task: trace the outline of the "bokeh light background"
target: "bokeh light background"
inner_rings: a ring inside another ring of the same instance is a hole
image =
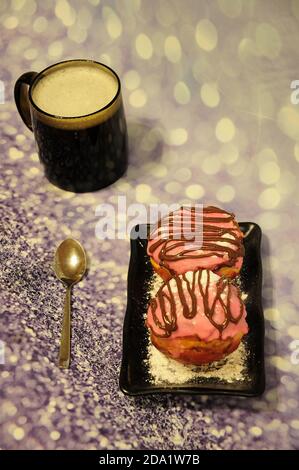
[[[255,0],[182,1],[178,0],[71,1],[0,0],[1,79],[5,87],[5,103],[0,105],[1,185],[0,221],[1,339],[5,345],[6,364],[0,365],[2,418],[1,447],[19,449],[59,448],[158,449],[299,448],[298,380],[299,366],[290,362],[292,341],[299,339],[298,310],[299,295],[298,230],[299,105],[291,104],[291,81],[299,79],[299,1]],[[263,230],[264,298],[266,329],[267,390],[261,399],[245,399],[210,397],[169,397],[138,399],[124,397],[118,389],[118,375],[121,357],[122,324],[126,302],[126,279],[130,244],[124,240],[98,241],[95,236],[95,207],[102,202],[116,203],[117,195],[126,195],[128,202],[199,202],[217,204],[236,213],[239,220],[251,220],[260,224]],[[113,186],[92,194],[76,195],[58,190],[45,180],[32,136],[20,120],[13,102],[13,85],[19,74],[29,70],[38,71],[56,61],[79,57],[99,60],[115,68],[121,77],[130,139],[130,166],[126,176]],[[51,270],[54,249],[61,240],[69,236],[81,239],[92,261],[87,278],[74,289],[73,338],[74,359],[70,371],[59,371],[56,365],[64,291]]]

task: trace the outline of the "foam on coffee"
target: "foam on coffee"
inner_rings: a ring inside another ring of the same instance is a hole
[[[118,87],[118,82],[115,76],[107,69],[93,63],[77,64],[79,63],[69,63],[65,66],[51,69],[44,77],[38,80],[32,91],[32,98],[35,104],[42,110],[52,115],[63,117],[78,117],[87,115],[100,110],[111,102],[117,93]]]

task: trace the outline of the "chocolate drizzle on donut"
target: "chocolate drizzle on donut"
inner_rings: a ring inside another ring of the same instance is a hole
[[[244,312],[244,305],[240,295],[240,291],[226,278],[219,278],[216,283],[212,283],[215,287],[215,292],[210,289],[211,285],[211,275],[209,270],[199,270],[192,273],[192,280],[190,281],[185,274],[177,276],[166,282],[160,287],[155,298],[151,299],[149,308],[150,308],[154,322],[158,329],[163,331],[163,335],[154,331],[155,336],[167,338],[171,336],[172,332],[177,329],[177,306],[175,296],[171,287],[171,283],[175,282],[180,302],[183,309],[183,314],[185,318],[190,319],[194,318],[199,313],[198,306],[198,298],[199,292],[202,298],[204,313],[213,326],[217,329],[221,339],[223,330],[227,327],[230,322],[237,324],[241,318]],[[232,289],[235,289],[240,302],[240,313],[235,318],[232,314],[231,305]],[[224,314],[224,319],[222,323],[218,323],[214,318],[216,310],[216,306],[219,302],[222,307]],[[160,305],[161,315],[161,321],[158,317],[156,312],[158,305]],[[203,281],[203,273],[206,272],[206,279]]]
[[[178,211],[172,212],[164,218],[160,219],[156,227],[150,234],[149,239],[159,238],[147,248],[151,256],[157,249],[161,249],[158,254],[159,262],[162,267],[166,267],[170,271],[169,263],[178,261],[182,259],[200,259],[209,256],[215,256],[223,258],[227,255],[228,259],[225,264],[232,267],[236,262],[237,258],[244,255],[244,249],[239,227],[235,219],[235,215],[213,206],[203,207],[202,219],[197,208],[180,208],[181,214]],[[194,233],[196,229],[202,232],[202,242],[197,241],[195,236],[190,238],[190,232],[186,238],[182,229],[184,222],[184,211],[188,211],[186,217],[191,225],[191,233]],[[231,223],[229,227],[222,227],[216,224]],[[181,246],[181,250],[177,253],[172,252]],[[168,235],[162,235],[166,231]]]

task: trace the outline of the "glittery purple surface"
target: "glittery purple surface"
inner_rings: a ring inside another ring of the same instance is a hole
[[[231,2],[227,1],[131,0],[127,2],[99,0],[79,1],[0,0],[1,39],[1,80],[4,85],[4,103],[0,104],[1,188],[0,225],[0,338],[4,353],[0,366],[1,425],[0,448],[7,449],[293,449],[299,447],[298,380],[299,366],[291,355],[299,336],[297,307],[299,299],[297,240],[298,218],[299,105],[290,104],[290,81],[297,79],[299,10],[297,1]],[[126,284],[129,249],[128,240],[98,240],[95,235],[96,220],[95,209],[101,203],[115,204],[118,195],[126,195],[127,203],[142,202],[146,204],[196,201],[215,204],[234,211],[239,219],[257,221],[263,228],[264,302],[266,322],[266,358],[267,390],[261,398],[249,399],[210,397],[162,397],[130,398],[122,395],[118,386],[122,341],[122,327],[126,303]],[[130,166],[126,176],[114,185],[96,193],[76,195],[59,190],[47,182],[38,160],[32,134],[24,126],[13,104],[13,85],[19,74],[29,70],[39,70],[57,61],[77,57],[98,59],[115,68],[121,77],[130,138]],[[70,236],[79,239],[85,247],[90,260],[89,275],[73,289],[72,361],[70,370],[58,370],[57,362],[65,288],[56,280],[52,267],[54,252],[60,241]]]

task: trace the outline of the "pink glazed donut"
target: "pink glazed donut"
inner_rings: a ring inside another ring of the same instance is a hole
[[[181,208],[160,219],[151,232],[148,239],[147,252],[150,257],[153,266],[157,273],[165,280],[169,279],[173,276],[197,269],[209,269],[220,275],[232,278],[238,274],[242,266],[244,253],[243,240],[243,235],[233,214],[216,207],[209,206],[203,208],[202,215],[197,208]],[[190,238],[186,239],[182,230],[182,225],[186,220],[190,222],[192,233],[196,233],[196,229],[202,233],[202,239],[197,240]]]
[[[200,270],[196,271],[190,271],[182,275],[176,276],[166,282],[161,286],[156,295],[150,302],[147,313],[146,324],[149,329],[152,343],[158,349],[166,355],[182,363],[198,365],[220,360],[237,349],[243,336],[248,333],[248,326],[246,320],[246,311],[239,289],[231,283],[229,279],[221,277],[209,270]]]

